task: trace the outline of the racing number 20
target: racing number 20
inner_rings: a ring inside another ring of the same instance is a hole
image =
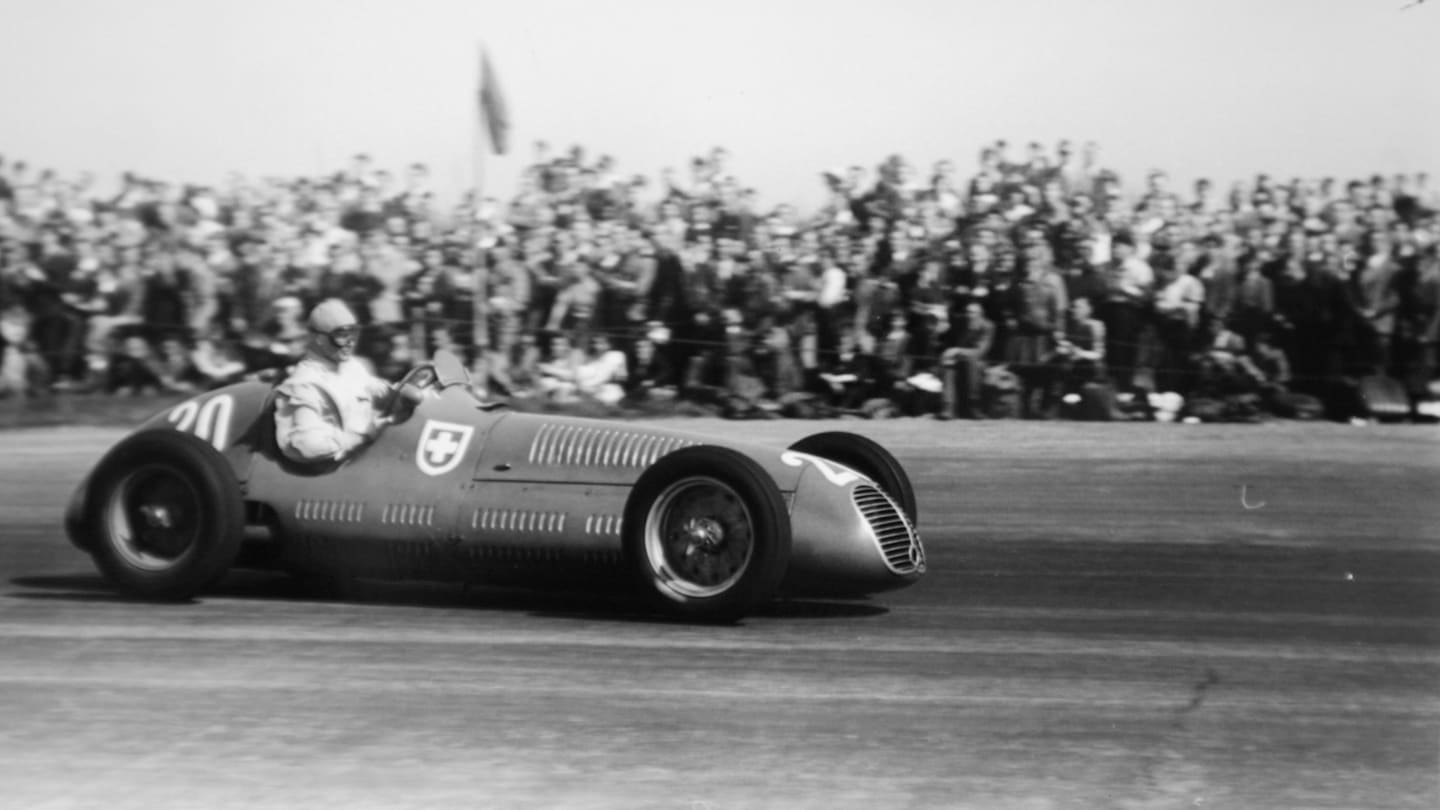
[[[780,457],[783,463],[789,466],[799,467],[807,463],[815,468],[828,480],[833,484],[842,488],[855,481],[860,480],[861,476],[847,469],[824,458],[810,454],[786,450]]]
[[[223,450],[228,443],[228,435],[234,403],[232,397],[227,394],[220,394],[207,400],[202,403],[196,400],[185,401],[170,412],[168,419],[178,430],[191,433],[201,439],[209,442],[218,450]]]

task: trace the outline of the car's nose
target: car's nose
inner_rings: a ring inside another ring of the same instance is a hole
[[[808,469],[797,482],[792,509],[792,554],[784,589],[789,594],[859,595],[903,587],[918,580],[926,570],[925,551],[914,525],[897,504],[869,479],[862,478],[840,485]]]

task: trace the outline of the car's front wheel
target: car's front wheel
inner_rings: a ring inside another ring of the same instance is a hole
[[[913,524],[917,522],[917,504],[913,486],[901,464],[885,447],[867,437],[845,431],[829,431],[810,435],[791,445],[789,449],[842,464],[870,478],[898,505]]]
[[[189,599],[221,577],[236,559],[244,534],[244,508],[237,480],[228,462],[206,442],[179,431],[157,430],[136,434],[121,442],[103,459],[92,478],[80,528],[99,568],[108,580],[122,590],[145,598],[175,600]]]
[[[789,518],[782,495],[770,475],[751,458],[728,448],[705,445],[680,449],[658,460],[638,479],[627,504],[624,523],[626,557],[650,597],[667,613],[701,621],[735,621],[775,594],[789,561],[791,535]]]

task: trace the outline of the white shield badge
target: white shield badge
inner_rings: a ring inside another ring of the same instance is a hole
[[[427,475],[436,476],[449,472],[457,467],[464,457],[473,433],[473,426],[469,426],[434,420],[427,420],[420,435],[415,458],[418,468]]]

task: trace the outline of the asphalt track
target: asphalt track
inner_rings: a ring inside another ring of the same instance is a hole
[[[417,584],[371,585],[341,600],[307,595],[285,578],[237,573],[212,596],[184,605],[153,605],[115,597],[59,532],[58,517],[73,481],[119,433],[95,428],[0,433],[0,808],[674,808],[1434,808],[1440,805],[1440,437],[1435,427],[1101,425],[901,421],[842,423],[890,445],[916,480],[931,571],[917,587],[865,602],[780,604],[736,627],[699,627],[651,620],[608,598],[490,592]],[[680,427],[785,442],[823,426],[804,422],[732,423],[696,420]]]

